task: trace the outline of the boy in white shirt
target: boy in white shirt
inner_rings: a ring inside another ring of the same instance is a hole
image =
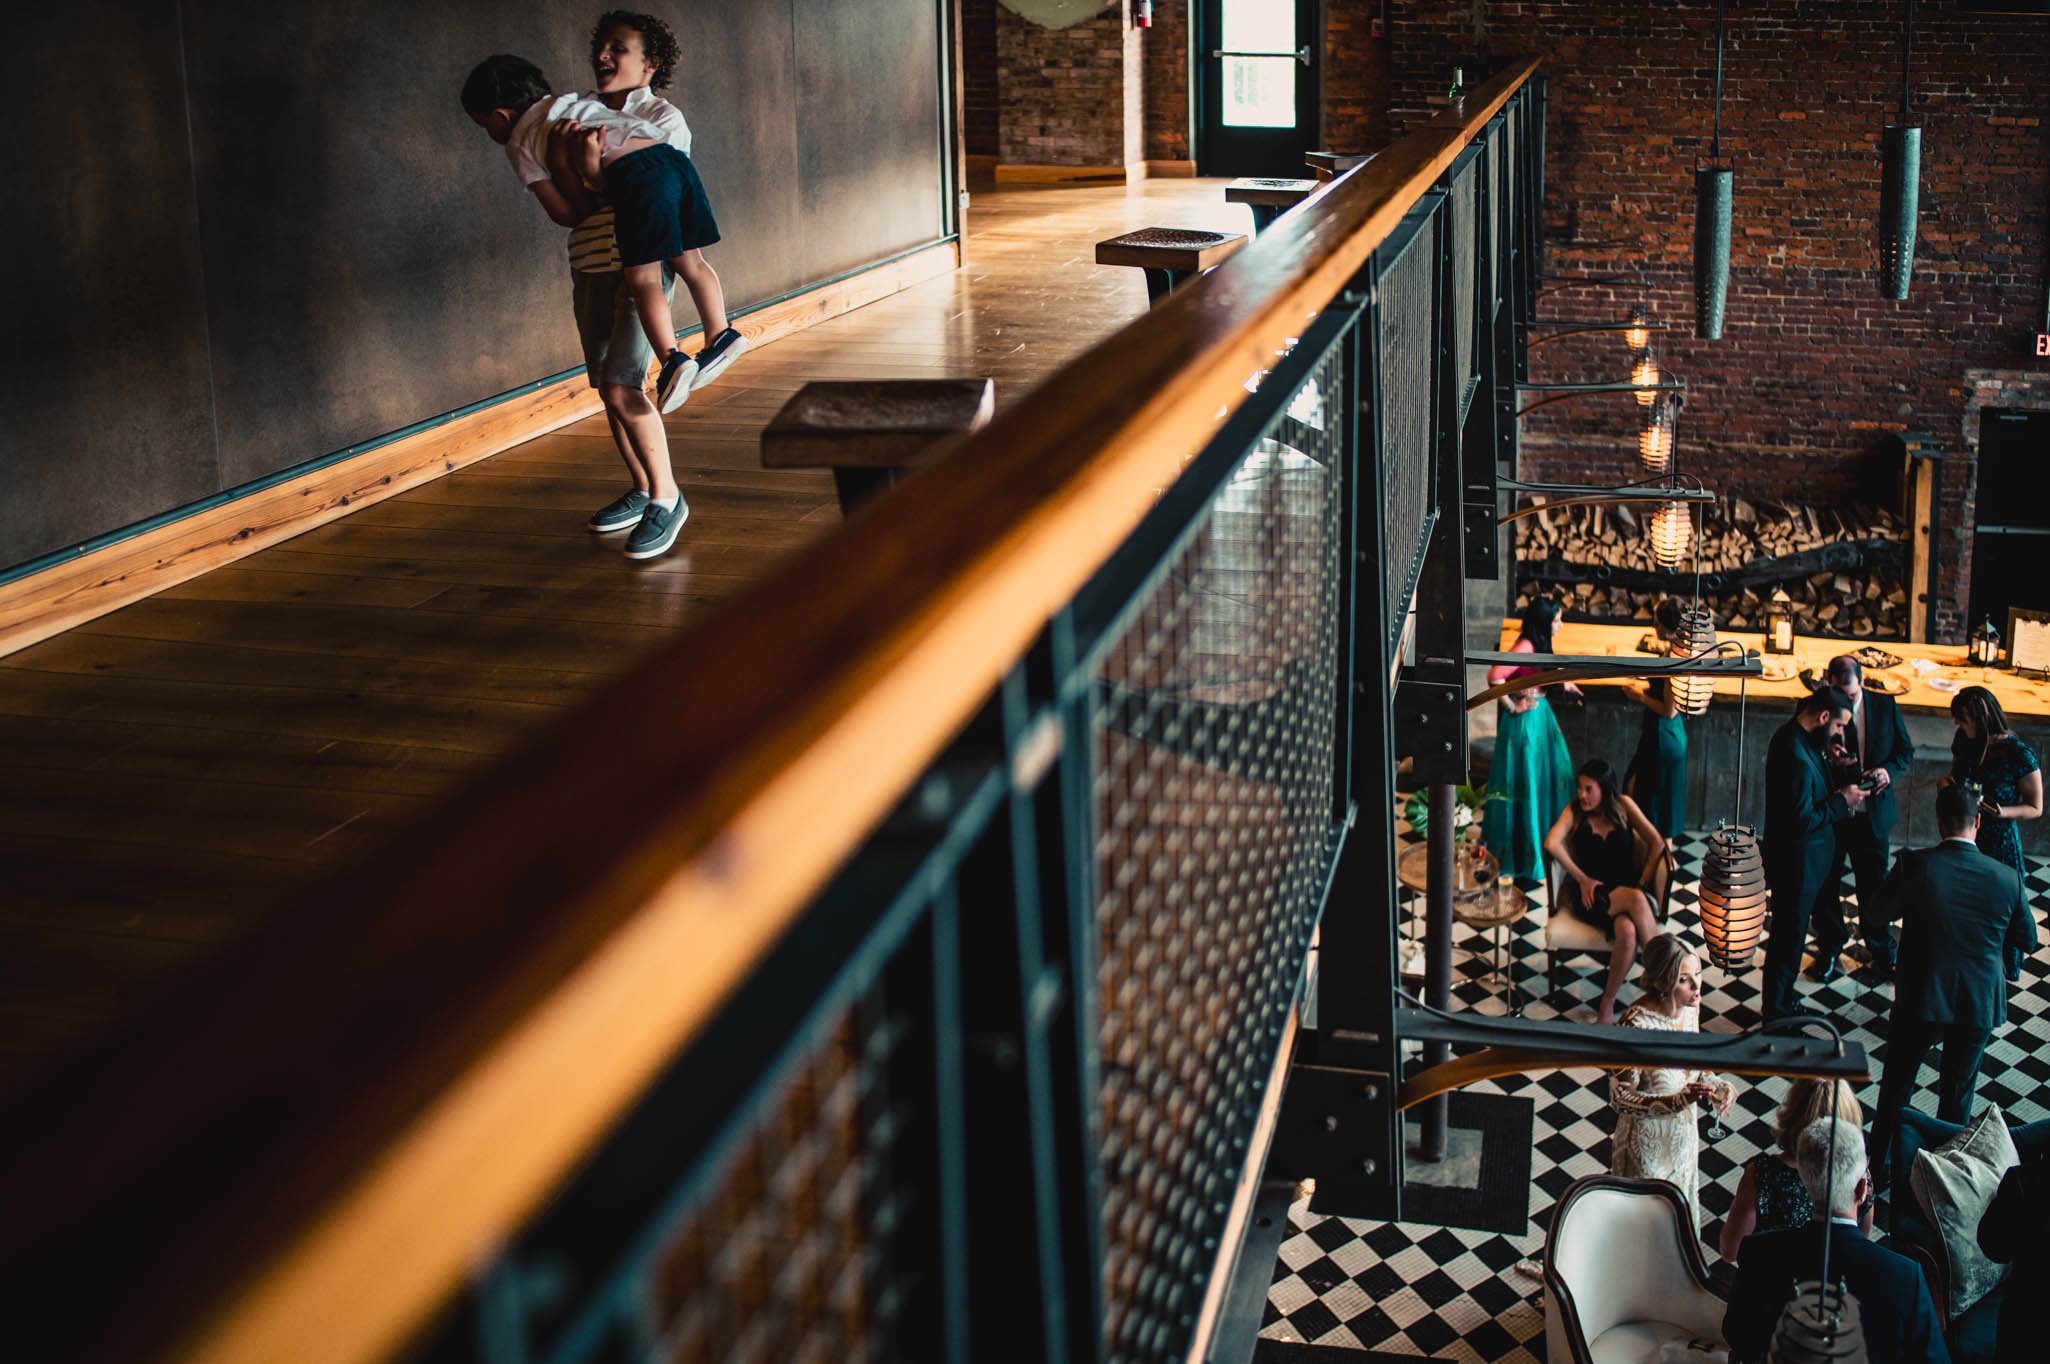
[[[615,235],[627,282],[651,346],[663,362],[658,381],[658,404],[664,413],[679,407],[692,389],[714,380],[746,347],[745,337],[727,324],[722,287],[700,251],[720,238],[704,188],[689,157],[670,142],[668,129],[575,93],[555,97],[539,68],[521,58],[499,55],[480,63],[463,86],[462,103],[472,119],[506,150],[516,175],[560,222],[570,204],[550,167],[550,132],[565,122],[580,132],[573,165],[588,183],[597,169],[615,216]],[[678,349],[661,278],[665,264],[684,280],[698,308],[710,345],[695,359]]]

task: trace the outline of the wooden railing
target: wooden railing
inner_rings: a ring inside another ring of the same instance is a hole
[[[1535,62],[1511,70],[1279,221],[1252,246],[1070,365],[901,494],[884,500],[732,600],[456,796],[373,860],[329,882],[271,932],[193,980],[121,1041],[16,1113],[0,1161],[0,1255],[17,1342],[29,1352],[125,1359],[174,1353],[222,1361],[385,1357],[414,1335],[491,1249],[534,1214],[726,1000],[1016,664],[1047,623],[1112,555],[1247,397],[1246,381],[1314,323],[1464,148],[1531,76]],[[625,762],[605,737],[620,713],[647,717]]]

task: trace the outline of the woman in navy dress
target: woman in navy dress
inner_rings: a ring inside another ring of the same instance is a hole
[[[1982,816],[1976,842],[1981,851],[2011,867],[2027,881],[2017,821],[2040,817],[2043,807],[2042,775],[2037,757],[2011,730],[1997,698],[1984,686],[1963,687],[1952,699],[1950,710],[1958,731],[1953,741],[1950,780],[1976,781],[1982,789]],[[2006,954],[2007,979],[2018,980],[2021,954],[2011,948]]]

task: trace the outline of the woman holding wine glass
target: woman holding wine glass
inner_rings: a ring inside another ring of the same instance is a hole
[[[1699,1144],[1695,1106],[1700,1103],[1718,1116],[1730,1109],[1735,1088],[1726,1080],[1706,1072],[1678,1068],[1640,1067],[1615,1070],[1611,1078],[1611,1102],[1617,1113],[1610,1165],[1617,1174],[1664,1179],[1676,1185],[1688,1202],[1697,1231],[1700,1224],[1698,1156]],[[1619,1018],[1619,1026],[1697,1033],[1700,992],[1700,960],[1675,933],[1662,933],[1650,939],[1643,948],[1639,984],[1645,994]]]

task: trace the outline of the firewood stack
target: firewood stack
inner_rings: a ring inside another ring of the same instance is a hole
[[[1899,518],[1885,508],[1870,506],[1782,506],[1733,498],[1700,509],[1702,597],[1721,625],[1733,629],[1763,629],[1765,604],[1778,586],[1792,599],[1796,632],[1850,638],[1904,638],[1909,624],[1904,582],[1907,548]],[[1517,521],[1518,607],[1527,604],[1534,588],[1563,600],[1569,613],[1585,619],[1650,620],[1654,604],[1666,595],[1692,596],[1695,571],[1660,572],[1653,567],[1646,529],[1651,508],[1641,505],[1560,506]]]

